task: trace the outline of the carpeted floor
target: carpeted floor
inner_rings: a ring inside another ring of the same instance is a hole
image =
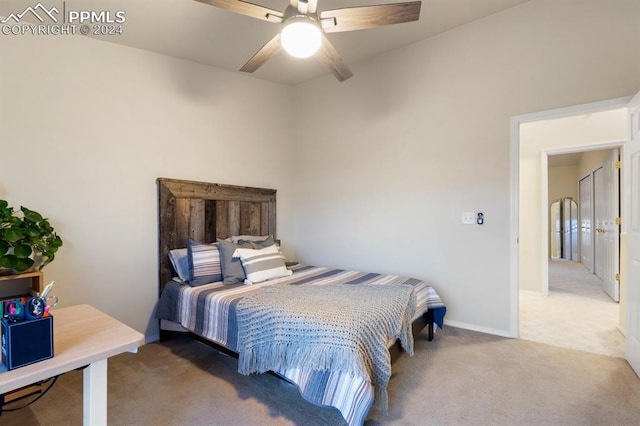
[[[618,329],[620,312],[618,303],[614,302],[604,291],[602,282],[596,275],[592,274],[580,263],[561,260],[549,260],[549,295],[546,297],[539,293],[528,291],[520,291],[520,338],[553,345],[624,358],[625,354],[625,338]]]
[[[448,327],[431,342],[422,339],[416,342],[416,353],[414,357],[403,356],[394,366],[394,373],[389,386],[390,409],[388,416],[372,410],[365,424],[369,426],[384,425],[637,425],[640,418],[640,381],[624,359],[556,347],[524,340],[508,339]],[[122,354],[109,360],[108,425],[339,425],[343,422],[337,411],[315,406],[301,399],[296,389],[269,375],[243,377],[237,373],[237,361],[185,337],[178,336],[167,342],[144,345],[137,354]],[[0,418],[0,425],[80,425],[82,421],[82,372],[74,371],[61,377],[49,393],[30,407],[16,412],[5,412]]]

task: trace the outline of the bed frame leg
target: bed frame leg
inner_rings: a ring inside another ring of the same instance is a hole
[[[167,330],[160,330],[159,337],[160,338],[160,342],[165,342],[169,340],[171,335],[171,332]]]
[[[428,329],[428,336],[427,341],[432,341],[434,337],[434,315],[433,310],[428,310],[426,314],[428,325],[427,323]]]

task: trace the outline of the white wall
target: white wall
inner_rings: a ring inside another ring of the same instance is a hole
[[[548,204],[560,198],[571,197],[577,204],[579,196],[578,183],[578,165],[572,165],[568,166],[564,166],[548,167]]]
[[[596,169],[601,167],[611,151],[609,148],[604,150],[600,150],[588,151],[583,153],[578,164],[578,175],[580,179],[581,179],[595,171]],[[622,110],[621,113],[626,115],[626,110]]]
[[[157,227],[157,176],[274,188],[278,190],[278,230],[287,251],[291,252],[292,176],[291,137],[287,120],[291,104],[289,88],[191,63],[83,37],[3,36],[0,40],[0,54],[3,64],[0,68],[0,197],[15,206],[25,205],[48,216],[64,241],[55,261],[44,269],[46,281],[54,279],[61,306],[90,303],[153,338],[157,333],[157,322],[151,318],[158,291]]]
[[[619,0],[603,2],[598,0],[566,1],[536,0],[360,64],[350,64],[356,76],[339,85],[329,76],[296,88],[296,109],[307,111],[313,120],[297,128],[296,161],[295,245],[300,259],[308,263],[324,264],[416,276],[432,282],[447,303],[449,323],[501,334],[510,334],[509,149],[509,121],[514,115],[630,95],[640,89],[640,61],[638,57],[640,2]],[[485,226],[461,226],[462,211],[483,211],[486,217]],[[536,199],[536,193],[525,192],[524,196]]]

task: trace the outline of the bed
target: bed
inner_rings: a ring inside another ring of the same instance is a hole
[[[158,182],[159,220],[159,302],[156,316],[160,321],[161,339],[169,338],[171,332],[185,332],[224,352],[239,358],[239,373],[247,374],[269,371],[297,386],[302,396],[311,403],[337,408],[349,425],[362,424],[372,406],[386,409],[386,385],[389,379],[391,362],[404,351],[412,353],[414,340],[426,326],[428,339],[432,340],[434,327],[442,327],[446,309],[436,291],[425,281],[398,276],[345,270],[286,262],[274,242],[276,234],[276,190],[160,178]],[[242,263],[242,277],[232,281],[230,258],[232,252],[234,261]],[[200,263],[200,256],[210,256],[216,249],[219,263]],[[347,307],[348,300],[358,300],[357,306]],[[185,251],[190,264],[184,264]]]

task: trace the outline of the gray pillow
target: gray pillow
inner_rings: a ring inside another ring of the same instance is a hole
[[[218,282],[222,280],[222,275],[220,261],[220,256],[217,243],[209,244],[198,243],[190,239],[188,243],[188,250],[189,278],[186,282],[192,286],[197,286],[210,283]]]
[[[242,240],[237,243],[234,243],[220,239],[218,239],[218,247],[220,254],[220,260],[223,279],[223,284],[228,285],[245,281],[245,273],[240,258],[233,258],[233,254],[237,248],[241,248],[258,249],[267,247],[275,244],[275,239],[271,236],[265,240],[257,242],[258,241],[246,241]]]
[[[248,242],[250,243],[253,249],[260,249],[268,247],[275,244],[276,242],[273,236],[269,236],[265,239],[260,241],[254,240],[245,240],[241,239],[237,242],[241,244]]]

